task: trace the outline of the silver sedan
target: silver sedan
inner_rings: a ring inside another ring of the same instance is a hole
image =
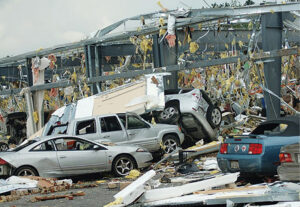
[[[78,137],[70,136],[63,136],[50,137],[39,139],[33,139],[7,152],[0,152],[0,175],[15,175],[19,176],[34,175],[45,177],[62,177],[83,174],[94,173],[98,172],[111,171],[117,176],[123,176],[128,174],[133,169],[140,168],[144,168],[150,165],[153,158],[151,154],[143,148],[136,146],[117,145],[113,146],[108,146]]]

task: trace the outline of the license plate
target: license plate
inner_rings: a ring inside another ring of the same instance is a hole
[[[232,169],[238,169],[239,168],[239,164],[238,161],[230,161],[230,165]]]

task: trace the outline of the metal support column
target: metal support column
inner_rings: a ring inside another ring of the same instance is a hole
[[[165,40],[161,41],[158,35],[154,35],[153,38],[153,51],[154,63],[154,67],[160,67],[172,65],[176,65],[177,63],[177,47],[178,45],[176,40],[176,46],[171,48],[169,47],[167,42]],[[164,77],[164,81],[165,89],[177,89],[178,87],[178,78],[177,71],[175,72],[171,72],[172,76],[166,76]]]
[[[29,87],[33,85],[33,79],[31,66],[32,66],[31,58],[27,58],[26,61],[27,78],[28,85]]]
[[[95,60],[96,74],[97,78],[99,76],[102,76],[102,61],[101,46],[95,46]],[[96,83],[96,85],[98,93],[102,92],[101,91],[101,83]]]
[[[93,45],[89,45],[85,46],[86,63],[87,75],[88,78],[91,78],[96,76],[95,56],[95,46]],[[95,82],[93,85],[92,83],[91,90],[92,94],[96,94],[98,92],[97,89]]]
[[[262,15],[262,45],[263,51],[268,51],[272,50],[281,49],[282,45],[282,13],[270,13]],[[264,75],[265,87],[273,92],[280,97],[281,81],[281,57],[278,57],[271,60],[267,60],[264,64]],[[264,92],[264,96],[266,105],[267,119],[272,119],[280,117],[280,100],[272,95],[265,91]]]
[[[160,54],[159,41],[158,43],[159,39],[159,37],[157,33],[156,35],[154,35],[152,36],[153,40],[153,47],[152,52],[153,50],[153,56],[154,68],[162,67],[161,66],[161,58]]]

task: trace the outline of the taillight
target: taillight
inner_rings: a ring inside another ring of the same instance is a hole
[[[286,153],[280,153],[279,155],[279,159],[281,163],[284,162],[292,162],[293,161],[291,155],[292,154]]]
[[[220,153],[223,154],[227,154],[228,150],[228,144],[226,143],[222,143],[220,149]]]
[[[182,132],[182,131],[181,127],[178,126],[179,131]]]
[[[249,144],[249,147],[248,154],[261,154],[262,152],[262,144]]]
[[[0,165],[4,165],[8,163],[4,160],[0,158]]]
[[[197,93],[192,93],[192,94],[198,101],[199,97]]]

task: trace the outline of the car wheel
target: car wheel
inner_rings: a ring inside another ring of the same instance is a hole
[[[25,167],[21,167],[16,170],[15,175],[18,176],[37,176],[39,175],[37,171],[33,168],[29,166],[23,166]]]
[[[180,116],[179,115],[179,111],[177,107],[178,106],[170,105],[172,106],[168,106],[160,113],[159,114],[157,118],[160,123],[174,124],[178,122]]]
[[[4,143],[0,143],[0,151],[7,151],[9,148],[8,144]]]
[[[165,153],[170,153],[177,149],[179,146],[179,142],[177,138],[178,137],[176,137],[173,135],[166,135],[163,139],[163,144]]]
[[[218,128],[216,127],[220,126],[222,119],[222,115],[221,110],[217,107],[212,105],[210,106],[209,107],[207,111],[207,119],[209,123],[213,128]]]
[[[127,155],[119,155],[113,162],[112,167],[113,173],[117,176],[124,176],[128,175],[130,171],[137,168],[137,165],[134,159],[131,157]]]

